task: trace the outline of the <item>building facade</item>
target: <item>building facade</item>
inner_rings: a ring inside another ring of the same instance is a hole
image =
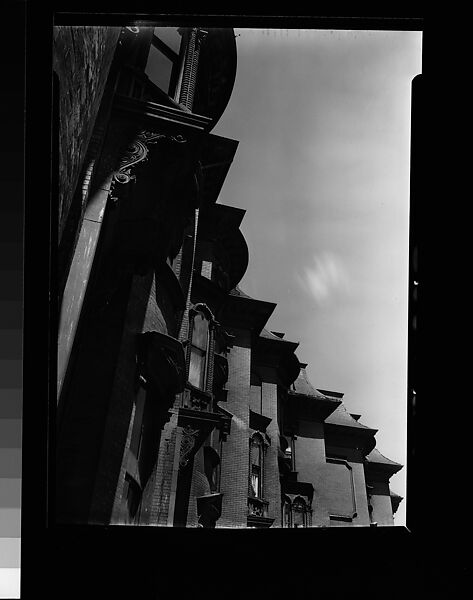
[[[346,409],[340,393],[316,389],[307,378],[306,365],[296,357],[297,344],[264,327],[277,305],[249,297],[238,287],[248,265],[248,247],[239,227],[246,212],[217,202],[239,142],[210,133],[229,102],[236,75],[237,56],[234,30],[166,27],[58,27],[54,29],[54,75],[58,145],[58,292],[60,308],[58,323],[56,482],[55,514],[58,523],[247,528],[393,525],[393,515],[401,499],[391,493],[388,479],[402,467],[382,455],[375,447],[375,432]]]

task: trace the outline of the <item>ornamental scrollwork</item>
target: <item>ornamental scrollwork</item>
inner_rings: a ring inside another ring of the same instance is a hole
[[[198,434],[200,433],[198,429],[193,430],[190,426],[186,426],[183,430],[183,436],[181,441],[180,454],[179,467],[182,468],[186,466],[189,461],[188,457],[195,445]]]
[[[146,160],[149,152],[148,145],[156,143],[158,140],[167,139],[180,144],[185,143],[187,140],[181,135],[170,136],[166,134],[149,131],[143,131],[138,134],[136,139],[129,145],[120,163],[119,167],[113,175],[113,183],[127,184],[132,180],[136,179],[136,176],[131,174],[131,169],[137,164]]]

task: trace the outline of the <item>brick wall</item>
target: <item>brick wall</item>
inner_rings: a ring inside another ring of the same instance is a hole
[[[143,331],[151,330],[167,333],[166,321],[156,301],[156,283],[154,273],[151,272],[144,276],[134,275],[133,280],[118,361],[108,414],[102,449],[102,453],[95,491],[94,510],[96,511],[100,505],[107,506],[107,497],[113,487],[114,493],[112,519],[118,519],[124,480],[128,444],[133,419],[132,410],[135,393],[134,384],[136,365],[136,335]],[[128,435],[125,447],[119,445],[119,440],[123,438]],[[116,465],[121,465],[118,472]]]
[[[299,426],[299,431],[294,443],[295,451],[295,469],[298,473],[298,480],[302,482],[308,482],[313,484],[314,488],[314,495],[312,505],[312,526],[330,525],[328,510],[327,500],[324,494],[324,481],[326,465],[326,461],[324,435],[323,424],[314,422],[300,421]]]
[[[149,514],[149,525],[168,526],[170,502],[175,470],[176,442],[180,442],[177,435],[181,428],[177,426],[177,411],[174,411],[168,423],[164,427],[161,438],[157,462],[155,472],[153,476],[154,486],[151,506]]]
[[[249,464],[249,413],[250,391],[250,367],[251,353],[249,332],[241,330],[231,330],[232,334],[237,335],[233,347],[228,355],[229,375],[227,384],[228,394],[225,409],[233,414],[231,432],[223,446],[221,482],[221,492],[223,493],[222,514],[217,523],[217,527],[247,527],[248,476]]]
[[[60,106],[59,167],[59,240],[61,239],[63,229],[78,182],[79,174],[82,168],[114,54],[121,28],[115,27],[72,27],[60,26],[53,29],[53,68],[59,79]]]
[[[281,527],[281,492],[279,474],[278,458],[279,440],[279,429],[277,419],[277,385],[273,383],[262,382],[262,397],[263,415],[272,419],[266,431],[271,441],[270,445],[266,450],[264,466],[264,487],[263,494],[265,499],[269,501],[268,512],[268,517],[275,519],[272,527]]]
[[[203,446],[201,446],[195,456],[193,466],[193,471],[188,510],[187,521],[186,527],[198,527],[197,502],[196,497],[211,494],[210,485],[204,471],[204,455]]]

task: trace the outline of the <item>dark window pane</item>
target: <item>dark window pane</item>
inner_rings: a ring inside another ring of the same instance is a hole
[[[168,93],[171,76],[173,65],[172,61],[165,56],[165,55],[152,45],[151,45],[147,63],[145,70],[146,74],[152,82],[166,93]]]
[[[154,27],[154,34],[158,37],[173,50],[179,55],[180,44],[183,37],[178,33],[178,27]]]

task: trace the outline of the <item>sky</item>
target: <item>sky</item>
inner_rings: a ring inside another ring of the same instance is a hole
[[[218,202],[247,210],[241,229],[249,246],[250,263],[239,287],[250,296],[278,304],[266,328],[286,333],[285,338],[300,343],[296,353],[301,362],[306,362],[309,377],[314,387],[344,393],[344,402],[349,412],[361,414],[361,423],[379,430],[376,437],[379,452],[406,466],[407,358],[407,331],[411,81],[421,70],[422,32],[237,29],[237,75],[231,99],[213,133],[240,141]],[[406,502],[405,467],[391,478],[391,489],[404,497],[395,517],[395,525],[405,525]]]

